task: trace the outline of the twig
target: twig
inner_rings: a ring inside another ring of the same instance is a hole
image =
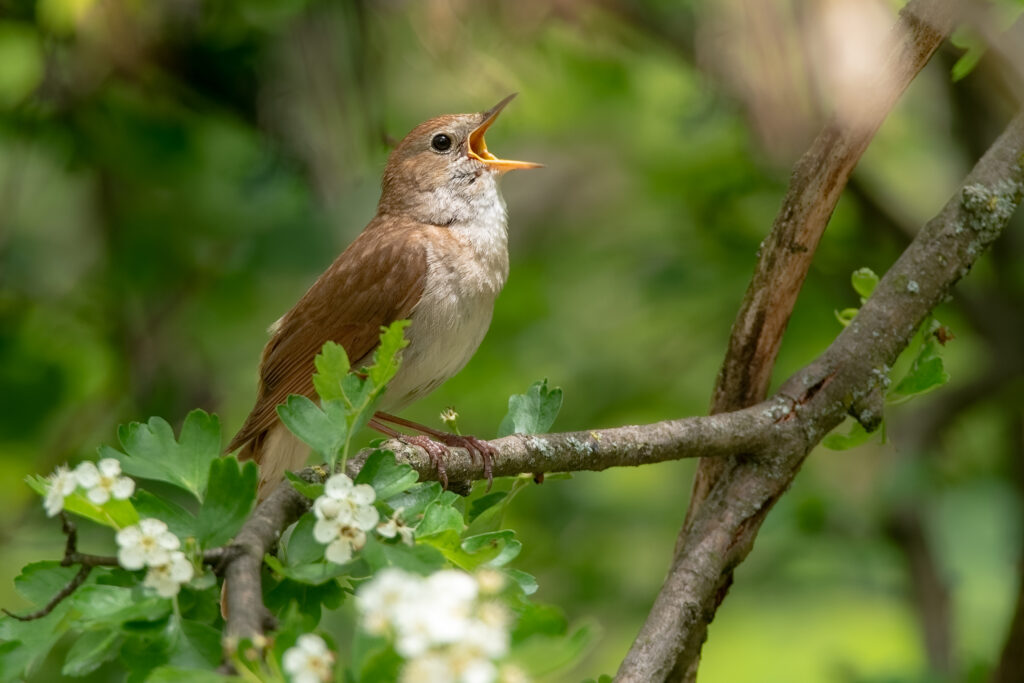
[[[48,615],[65,599],[71,596],[87,579],[94,567],[119,567],[118,557],[87,554],[77,551],[77,527],[63,510],[60,514],[62,522],[62,531],[67,536],[64,555],[59,564],[64,567],[80,565],[80,570],[43,608],[26,615],[17,615],[4,608],[0,609],[5,614],[20,621],[30,621],[39,619]],[[233,544],[208,550],[203,553],[202,563],[213,567],[217,574],[240,552]]]
[[[66,598],[75,592],[87,579],[94,565],[83,564],[78,572],[68,584],[63,588],[42,608],[36,611],[26,615],[18,615],[11,612],[5,608],[1,609],[3,613],[19,621],[30,621],[42,618],[48,615]]]

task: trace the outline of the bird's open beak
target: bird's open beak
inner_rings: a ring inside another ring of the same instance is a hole
[[[484,120],[469,136],[467,153],[469,157],[484,163],[490,168],[500,171],[506,171],[520,169],[529,169],[542,167],[542,164],[531,162],[499,159],[488,150],[484,139],[484,135],[486,131],[496,119],[505,106],[518,94],[514,92],[489,110],[483,113]]]

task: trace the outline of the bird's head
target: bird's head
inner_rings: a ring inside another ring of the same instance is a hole
[[[515,97],[513,93],[490,109],[481,113],[448,115],[431,119],[414,128],[391,153],[384,173],[379,211],[383,213],[407,213],[422,221],[438,223],[460,219],[458,214],[474,203],[474,199],[494,192],[496,177],[509,170],[539,168],[541,164],[530,162],[500,159],[488,150],[484,135],[503,109]]]

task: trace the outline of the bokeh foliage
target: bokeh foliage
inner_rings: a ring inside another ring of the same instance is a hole
[[[706,57],[707,44],[736,45],[740,37],[707,28],[714,3],[433,0],[429,2],[30,0],[0,0],[0,492],[4,502],[0,604],[18,609],[12,574],[30,560],[59,556],[62,541],[22,479],[116,442],[116,425],[161,414],[177,427],[193,407],[220,414],[226,432],[238,427],[251,405],[265,328],[285,311],[372,216],[388,145],[418,122],[439,113],[482,110],[513,90],[521,94],[488,135],[497,153],[547,165],[503,180],[510,213],[512,273],[484,345],[464,372],[405,414],[436,425],[441,408],[455,405],[465,433],[495,435],[508,397],[542,376],[565,391],[557,429],[611,426],[704,412],[754,255],[777,210],[790,165],[821,119],[813,107],[793,145],[767,144],[757,109]],[[938,315],[957,336],[943,351],[952,383],[916,403],[889,411],[889,441],[848,452],[817,452],[770,518],[710,631],[701,674],[704,681],[931,680],[900,523],[917,518],[952,597],[952,667],[957,676],[982,678],[998,656],[1017,589],[1021,536],[1024,360],[1018,350],[1024,330],[1024,234],[1020,218]],[[859,305],[848,284],[851,271],[866,266],[882,274],[914,230],[939,208],[1012,111],[995,58],[982,55],[971,73],[954,82],[949,73],[960,52],[947,46],[914,83],[865,156],[825,236],[784,342],[776,380],[810,360],[839,330],[833,311]],[[559,479],[521,491],[508,514],[525,545],[519,564],[539,577],[541,598],[603,624],[602,639],[575,678],[614,671],[663,577],[689,492],[691,462]]]

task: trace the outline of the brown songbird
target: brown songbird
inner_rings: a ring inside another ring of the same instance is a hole
[[[415,127],[391,153],[384,172],[377,213],[362,232],[285,315],[270,327],[271,337],[262,354],[257,402],[247,419],[228,447],[229,452],[242,447],[240,459],[254,459],[261,468],[261,497],[265,497],[287,471],[302,468],[311,450],[282,424],[275,409],[292,393],[317,398],[313,386],[314,359],[328,339],[343,345],[355,369],[370,363],[382,327],[402,318],[411,320],[399,370],[379,403],[380,411],[397,411],[434,390],[464,367],[476,350],[489,328],[495,300],[505,282],[509,271],[505,206],[496,181],[507,170],[536,168],[540,164],[499,159],[488,151],[483,135],[514,95],[482,113],[439,116]],[[483,460],[489,476],[492,447],[484,441],[433,430],[379,411],[368,426],[424,448],[437,465],[443,481],[445,446],[462,446]],[[417,436],[405,436],[383,423],[397,424],[423,433]]]

